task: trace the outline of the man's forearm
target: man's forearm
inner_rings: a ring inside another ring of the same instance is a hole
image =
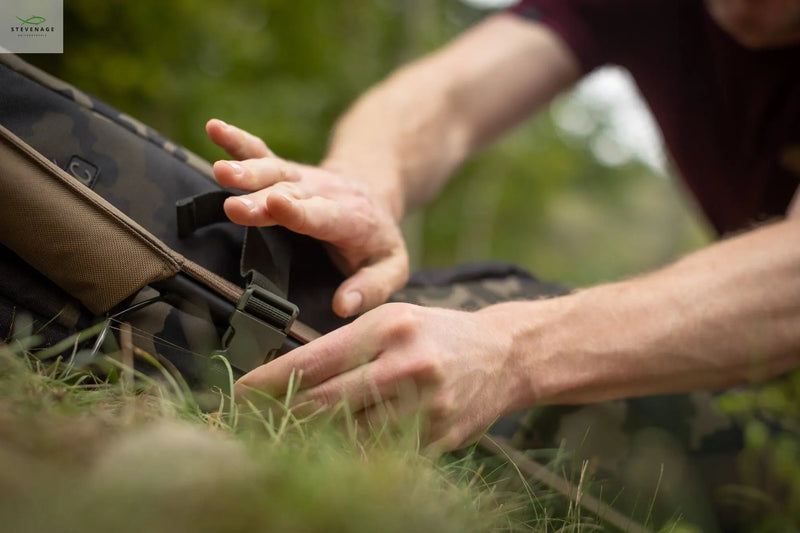
[[[424,203],[436,194],[446,180],[469,154],[529,115],[578,78],[579,72],[576,60],[558,37],[545,27],[508,14],[501,14],[489,18],[440,51],[401,69],[361,97],[338,123],[331,140],[330,149],[323,166],[339,171],[367,184],[398,220],[409,209]]]
[[[428,198],[435,192],[466,156],[467,150],[465,139],[455,120],[456,113],[448,96],[450,79],[435,72],[434,59],[428,58],[400,70],[363,95],[339,121],[331,139],[329,151],[322,166],[364,183],[376,193],[378,199],[390,212],[396,220],[402,219],[410,198]]]
[[[775,375],[800,365],[800,246],[800,219],[790,219],[717,243],[655,273],[632,280],[586,289],[565,297],[540,302],[502,304],[488,310],[495,315],[493,322],[501,323],[504,315],[512,326],[512,342],[516,370],[525,369],[527,380],[511,408],[544,403],[586,403],[624,397],[718,389]]]

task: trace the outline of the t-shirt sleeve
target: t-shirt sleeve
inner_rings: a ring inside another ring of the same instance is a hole
[[[657,36],[649,32],[653,28],[660,28],[659,13],[663,3],[676,0],[523,0],[509,10],[517,15],[543,23],[557,33],[577,57],[584,71],[588,72],[604,64],[610,63],[624,65],[643,49],[654,44]]]

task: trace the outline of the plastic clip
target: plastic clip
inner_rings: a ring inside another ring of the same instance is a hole
[[[299,311],[297,306],[283,298],[257,285],[250,285],[245,291],[230,318],[229,327],[222,339],[223,355],[230,361],[231,365],[242,371],[247,372],[275,357],[283,345],[287,335]]]

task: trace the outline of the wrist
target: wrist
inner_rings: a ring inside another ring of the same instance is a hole
[[[495,339],[505,363],[502,380],[507,383],[507,397],[506,414],[529,407],[550,403],[563,385],[561,378],[562,372],[558,359],[565,342],[564,317],[568,302],[562,297],[533,301],[519,301],[499,303],[477,311]]]
[[[617,287],[604,286],[550,299],[501,303],[483,310],[507,348],[507,377],[514,385],[510,398],[509,410],[516,410],[537,405],[590,403],[624,396],[629,384],[629,378],[637,374],[636,368],[641,366],[640,346],[629,338],[631,333],[612,311],[603,293],[606,288],[616,291]]]

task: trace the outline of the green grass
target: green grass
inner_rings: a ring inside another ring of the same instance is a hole
[[[260,410],[251,404],[238,404],[217,390],[212,395],[213,410],[202,409],[179,375],[156,357],[125,346],[108,356],[77,349],[79,339],[90,343],[99,330],[88,331],[53,348],[37,351],[35,337],[24,326],[18,339],[0,345],[0,515],[3,533],[42,531],[76,532],[97,531],[209,532],[264,531],[341,532],[606,531],[593,513],[609,514],[590,500],[591,478],[564,479],[558,475],[538,476],[524,455],[475,448],[437,458],[420,453],[416,427],[358,429],[345,410],[302,417],[282,403],[265,397],[272,409]],[[788,499],[781,507],[751,486],[730,487],[724,495],[743,516],[752,508],[765,512],[770,520],[746,531],[781,531],[798,523],[797,436],[784,432],[778,440],[768,439],[758,422],[751,422],[746,436],[754,470],[765,466],[785,485]],[[760,410],[790,421],[797,420],[797,399],[800,395],[800,372],[749,393],[722,397],[725,411],[745,418]],[[146,375],[130,367],[134,358],[153,369]],[[666,531],[694,531],[673,522]],[[767,465],[758,460],[766,450]]]
[[[67,360],[56,357],[44,362],[30,354],[31,342],[0,345],[0,514],[4,532],[53,531],[152,531],[156,532],[207,531],[347,531],[446,532],[544,530],[544,513],[532,510],[531,496],[502,488],[509,482],[496,464],[488,473],[472,455],[433,459],[419,453],[413,427],[407,431],[375,431],[360,434],[338,419],[320,415],[297,419],[291,412],[272,418],[220,398],[223,410],[203,413],[175,376],[159,380],[132,372],[115,358],[104,356],[89,369],[74,366],[69,360],[80,353],[67,351]],[[106,368],[107,379],[97,379],[98,363]]]

